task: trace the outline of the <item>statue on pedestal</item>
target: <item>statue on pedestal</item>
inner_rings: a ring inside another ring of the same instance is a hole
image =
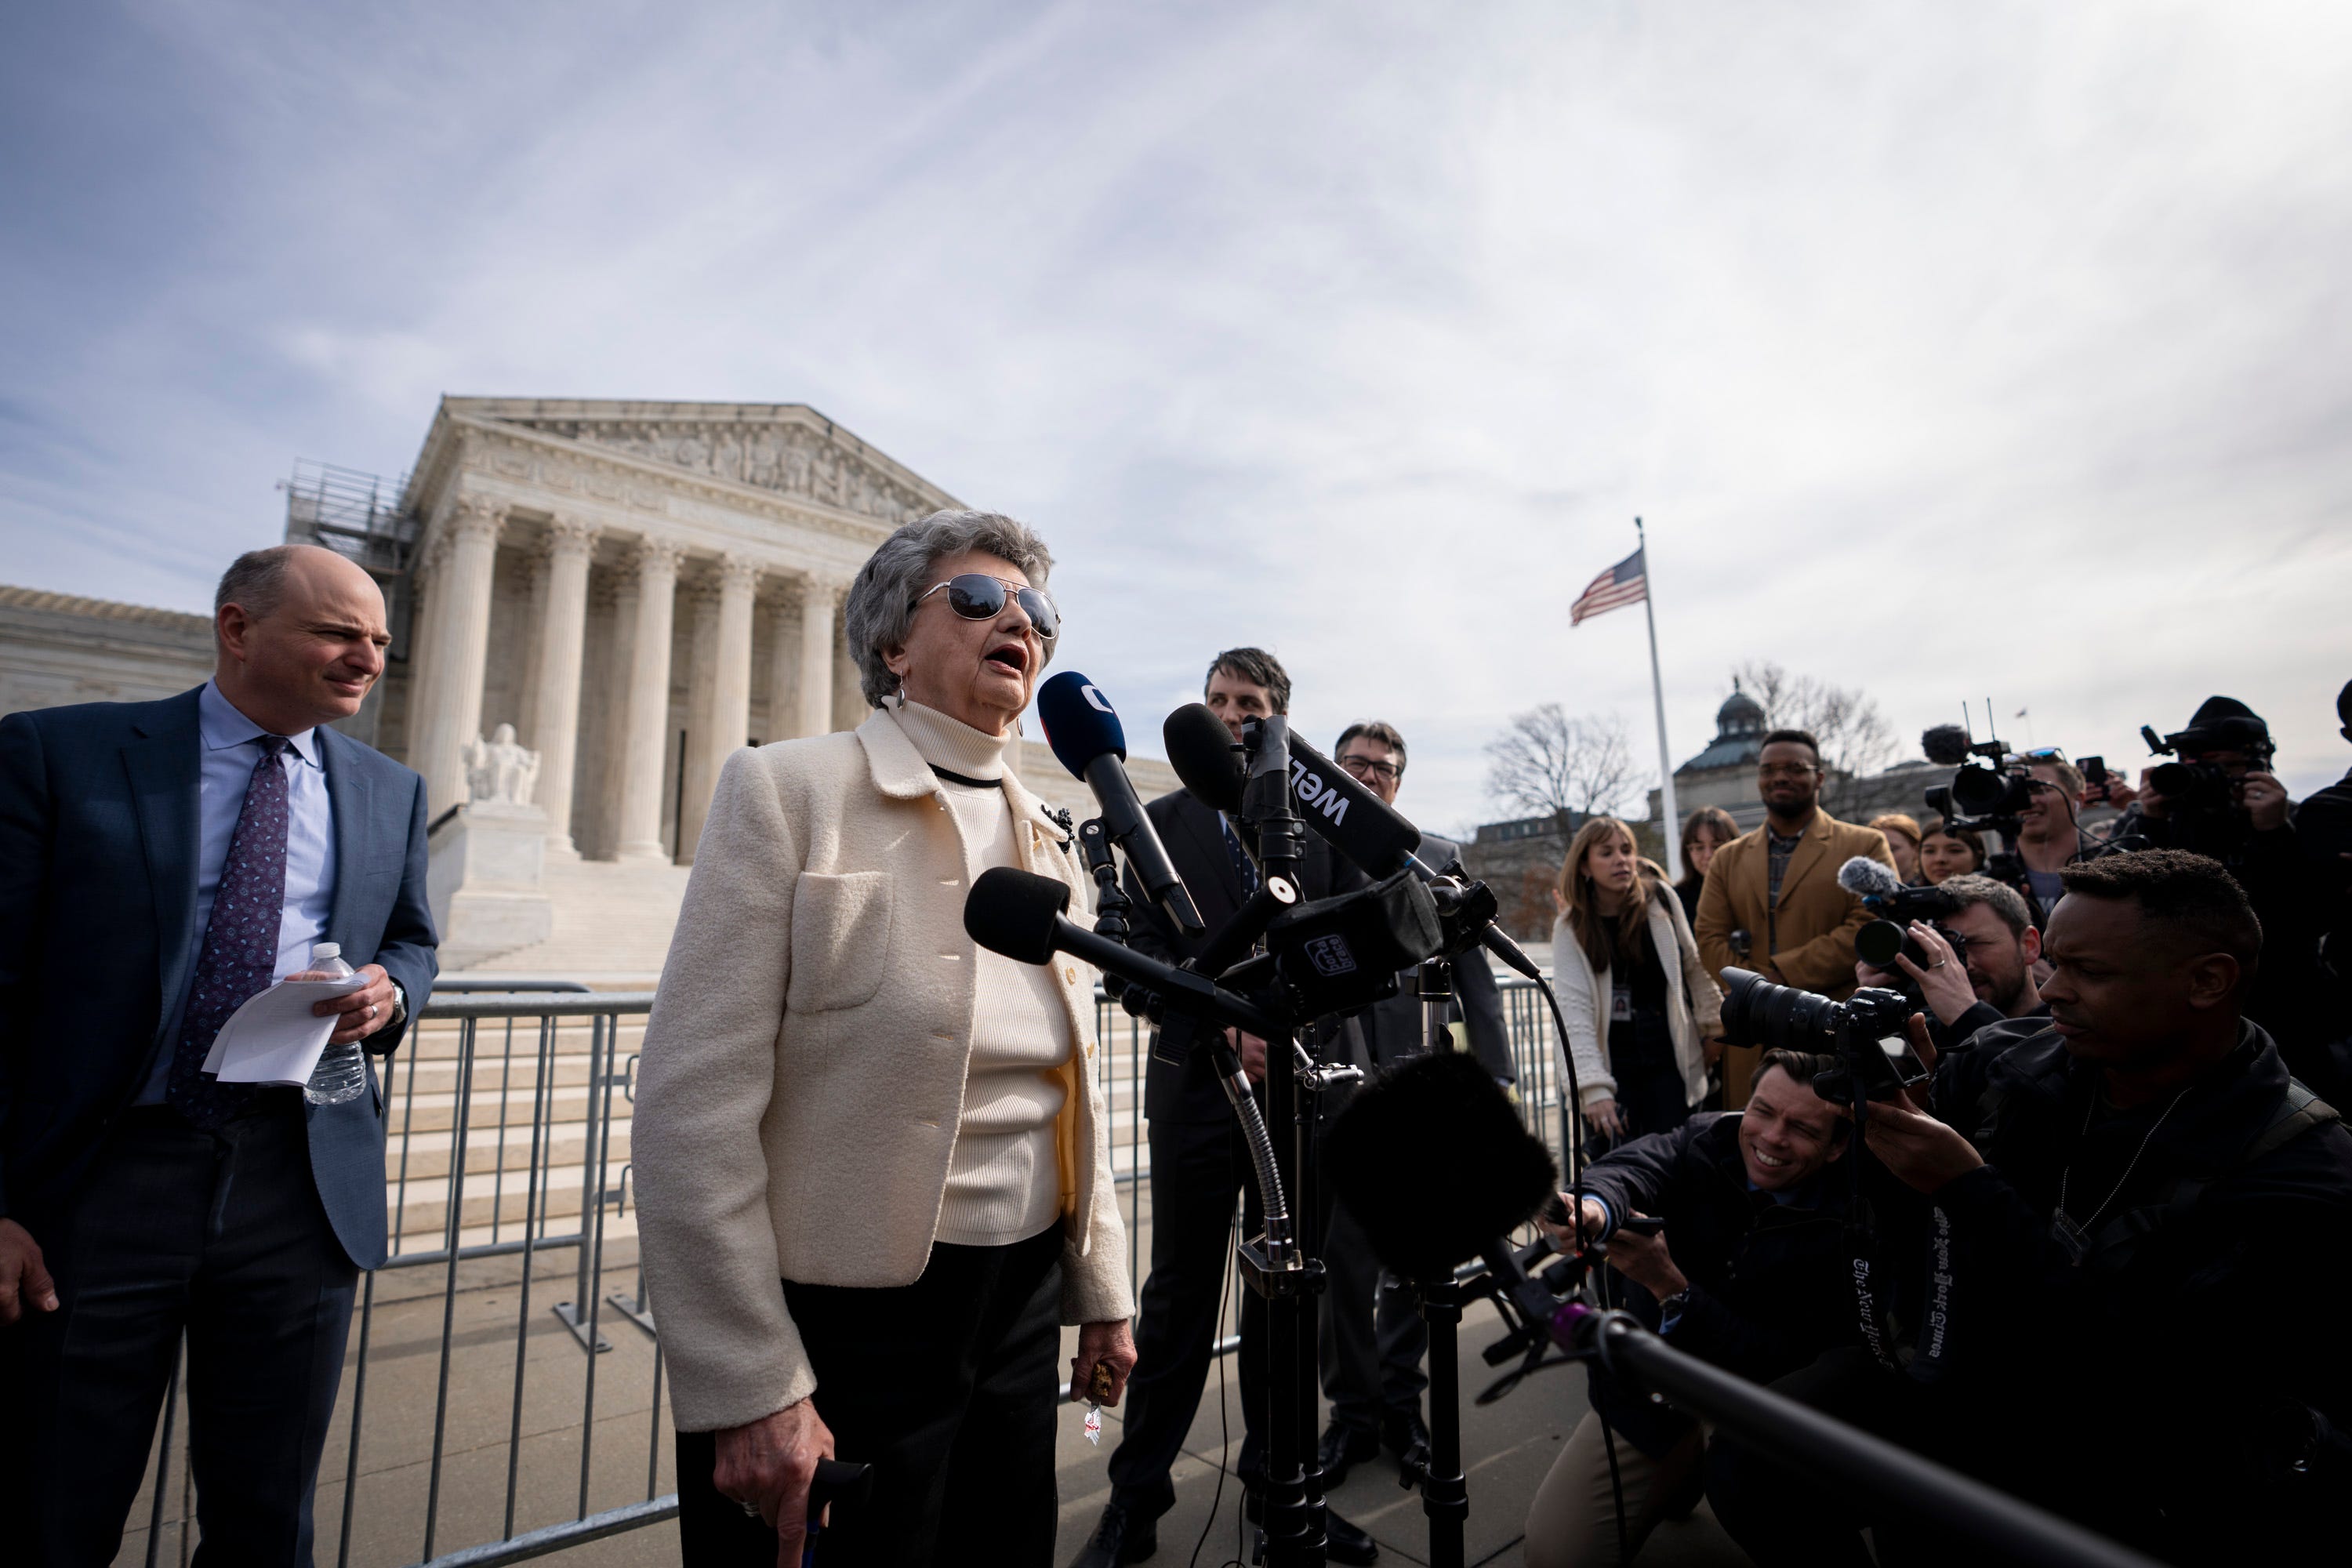
[[[530,805],[540,763],[540,752],[517,744],[513,725],[501,722],[487,741],[478,735],[466,745],[463,758],[467,770],[470,803]]]

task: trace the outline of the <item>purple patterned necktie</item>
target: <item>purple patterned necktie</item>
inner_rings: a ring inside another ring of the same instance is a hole
[[[283,736],[257,736],[263,753],[251,776],[225,859],[184,1011],[184,1026],[168,1079],[167,1102],[199,1129],[217,1128],[250,1108],[258,1085],[224,1084],[200,1070],[221,1028],[241,1005],[273,984],[282,923],[288,855],[289,783],[280,761],[290,744]]]

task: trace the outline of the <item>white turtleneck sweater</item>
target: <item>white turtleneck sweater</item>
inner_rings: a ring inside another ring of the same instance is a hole
[[[975,1003],[963,1105],[944,1194],[936,1239],[954,1245],[1003,1246],[1027,1239],[1053,1226],[1059,1217],[1060,1181],[1055,1146],[1055,1124],[1066,1093],[1055,1072],[1069,1058],[1068,1031],[1048,971],[977,949]],[[1018,866],[1013,816],[1002,784],[1004,751],[1014,731],[993,737],[919,703],[908,702],[895,711],[901,729],[933,769],[987,783],[969,785],[943,776],[940,784],[958,826],[970,881],[991,868]]]

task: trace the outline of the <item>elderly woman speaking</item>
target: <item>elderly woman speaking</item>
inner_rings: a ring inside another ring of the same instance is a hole
[[[995,514],[945,510],[898,529],[856,574],[845,626],[874,714],[856,730],[737,752],[719,778],[645,1039],[633,1138],[646,1269],[674,1381],[682,1538],[688,1563],[798,1563],[813,1468],[821,1456],[873,1464],[874,1494],[824,1531],[824,1563],[1049,1562],[1056,1521],[1055,1451],[1059,1325],[1082,1324],[1073,1384],[1084,1391],[1105,1367],[1113,1405],[1134,1361],[1125,1237],[1109,1167],[1106,1111],[1093,1074],[1092,974],[1072,962],[1024,966],[976,948],[961,926],[966,890],[982,870],[1007,866],[1088,885],[1064,830],[1005,766],[1004,753],[1058,631],[1045,546],[1026,526]]]

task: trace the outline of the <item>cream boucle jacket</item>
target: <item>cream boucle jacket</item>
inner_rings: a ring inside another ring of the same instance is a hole
[[[677,1428],[711,1431],[756,1420],[814,1393],[816,1384],[779,1280],[872,1289],[915,1282],[930,1257],[962,1106],[975,988],[975,946],[962,929],[966,866],[959,828],[933,773],[887,710],[856,730],[736,752],[719,778],[644,1041],[632,1136],[643,1258],[671,1373]],[[1054,971],[1070,1029],[1066,1104],[1055,1126],[1065,1233],[1062,1320],[1072,1324],[1129,1318],[1126,1238],[1108,1163],[1107,1115],[1094,1071],[1093,971],[1060,957]],[[1008,773],[1004,780],[1022,865],[1085,891],[1091,884],[1040,803]]]

